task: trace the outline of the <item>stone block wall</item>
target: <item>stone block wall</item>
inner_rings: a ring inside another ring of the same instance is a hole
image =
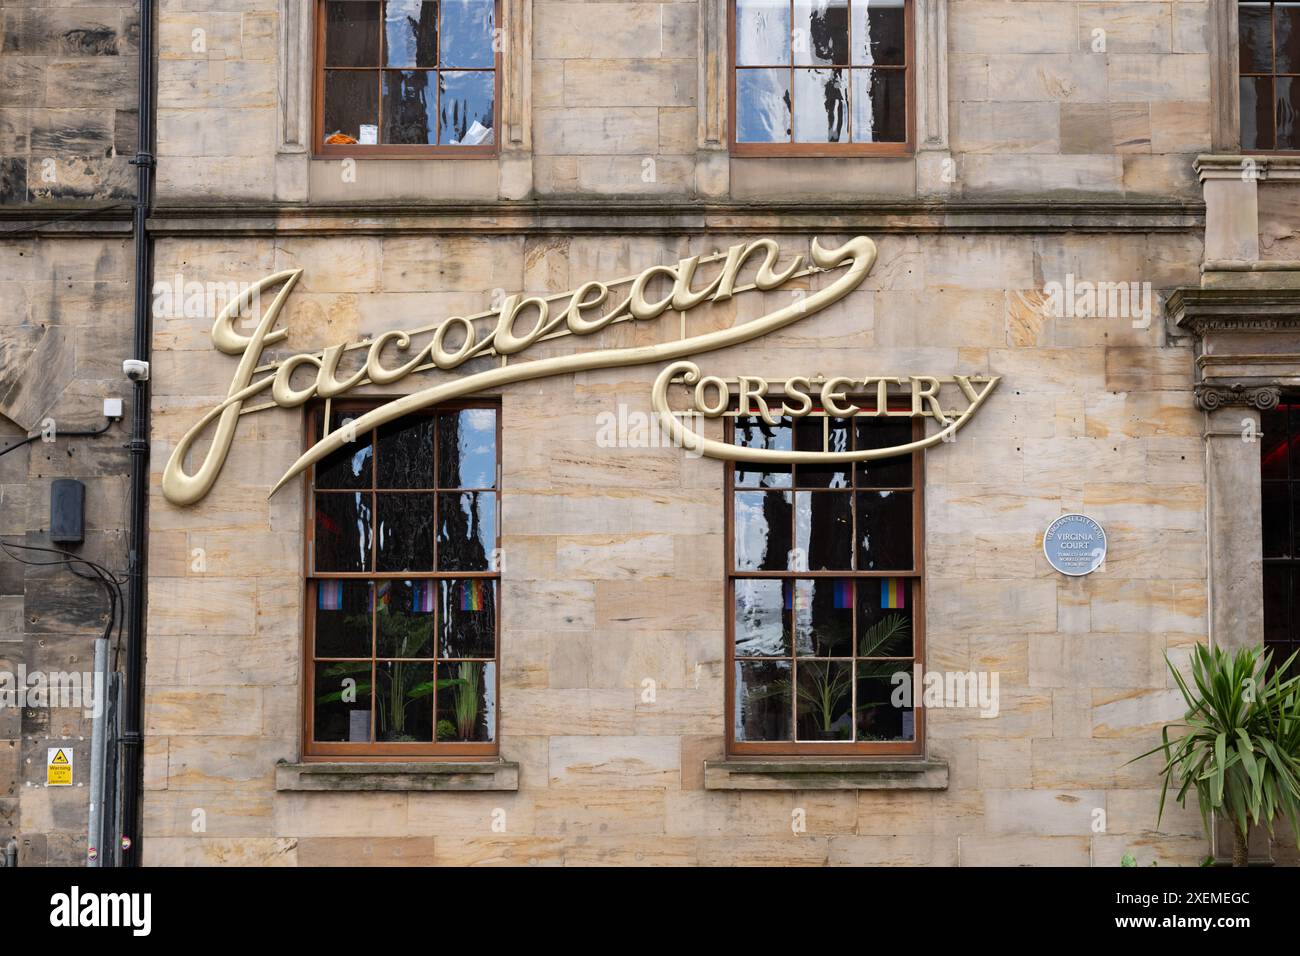
[[[161,202],[491,202],[499,199],[620,197],[754,201],[938,198],[968,199],[1043,196],[1120,199],[1199,199],[1192,158],[1209,149],[1212,121],[1209,1],[1077,2],[1073,0],[919,0],[916,48],[918,104],[930,92],[947,107],[929,130],[918,130],[918,155],[899,159],[840,157],[831,176],[822,160],[730,158],[727,151],[725,0],[587,2],[583,0],[502,0],[504,29],[523,35],[504,63],[503,110],[524,129],[497,160],[366,160],[346,169],[338,159],[315,161],[296,131],[309,127],[312,60],[309,24],[313,0],[163,0],[160,7],[159,118],[159,195]]]
[[[131,414],[130,391],[120,362],[131,354],[131,242],[118,239],[9,239],[0,246],[0,449],[30,434],[53,431],[53,441],[39,440],[0,457],[0,533],[8,541],[48,548],[51,480],[72,477],[85,483],[85,542],[71,550],[120,573],[125,570],[128,496],[127,426],[119,421],[98,437],[62,437],[57,433],[101,428],[103,398],[122,397],[127,423]],[[19,840],[19,865],[78,865],[85,862],[91,722],[81,707],[0,707],[0,845],[15,835]],[[101,588],[60,567],[30,567],[0,553],[0,672],[92,672],[94,640],[104,632],[110,603]],[[74,786],[45,788],[46,748],[70,747],[74,754]],[[50,555],[26,554],[29,560],[50,561]]]
[[[670,449],[598,448],[596,416],[619,405],[645,411],[656,366],[583,373],[512,386],[502,391],[503,585],[499,726],[502,756],[521,765],[518,793],[304,793],[275,791],[275,762],[300,757],[303,497],[299,481],[267,500],[267,491],[301,450],[302,411],[267,410],[244,417],[225,470],[208,498],[188,509],[151,499],[145,858],[148,863],[345,864],[1116,864],[1127,851],[1144,863],[1195,865],[1206,851],[1196,811],[1173,808],[1157,831],[1156,765],[1128,765],[1182,709],[1164,657],[1179,665],[1206,635],[1205,484],[1201,415],[1191,403],[1189,346],[1168,339],[1162,319],[1049,317],[1040,290],[1063,273],[1150,282],[1158,292],[1195,281],[1200,248],[1194,236],[1140,235],[877,235],[880,260],[861,288],[833,307],[766,339],[700,358],[707,373],[728,374],[998,373],[1004,383],[957,440],[926,453],[927,667],[999,672],[1002,710],[994,719],[955,709],[928,712],[928,753],[950,765],[947,791],[706,791],[702,762],[722,756],[725,733],[723,464]],[[287,351],[312,349],[487,307],[492,287],[550,293],[727,245],[732,236],[423,237],[369,236],[164,241],[159,248],[159,273],[202,267],[217,280],[247,281],[280,268],[307,269],[286,310]],[[160,322],[156,335],[154,478],[176,439],[226,392],[235,361],[212,350],[202,320]],[[1084,579],[1066,579],[1047,567],[1039,540],[1050,519],[1073,510],[1095,515],[1111,537],[1105,569]],[[745,321],[790,292],[781,290],[691,312],[692,331]],[[671,315],[636,330],[636,342],[677,335]],[[626,328],[549,349],[594,348],[632,335]],[[783,250],[807,253],[807,237],[785,236]],[[807,831],[792,832],[794,810],[804,810]],[[206,551],[206,570],[193,569],[194,548]],[[657,684],[653,702],[641,696],[646,677]],[[399,384],[400,391],[424,386],[427,374]]]
[[[5,92],[0,104],[0,206],[67,201],[93,204],[133,198],[135,177],[129,162],[137,146],[137,84],[139,27],[137,3],[108,0],[10,4],[3,8],[3,39],[0,46],[0,82]]]

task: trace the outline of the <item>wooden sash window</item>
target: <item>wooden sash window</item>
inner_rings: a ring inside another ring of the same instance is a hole
[[[499,10],[496,0],[317,0],[314,151],[320,156],[413,157],[492,156],[497,150],[499,86]]]
[[[913,105],[912,0],[731,0],[729,11],[731,151],[738,155],[903,155],[911,151]]]
[[[728,749],[735,754],[921,754],[923,711],[895,695],[905,674],[910,689],[914,665],[923,660],[922,455],[918,453],[848,465],[797,465],[770,468],[737,462],[728,468]],[[834,418],[816,411],[801,419],[781,418],[772,426],[756,415],[728,418],[728,439],[740,446],[802,451],[831,451],[898,446],[922,438],[920,422],[907,417]]]
[[[414,414],[373,431],[357,433],[355,440],[313,468],[309,485],[307,525],[305,753],[313,756],[387,758],[487,756],[497,753],[498,649],[500,610],[499,409],[492,405],[465,404]],[[329,430],[348,429],[366,407],[335,403],[329,412]],[[312,415],[312,432],[319,439],[325,422],[324,407]]]

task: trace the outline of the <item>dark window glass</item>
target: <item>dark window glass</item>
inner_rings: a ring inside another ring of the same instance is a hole
[[[496,486],[496,417],[491,409],[469,409],[441,416],[439,420],[439,486],[445,488],[487,489]]]
[[[758,416],[742,416],[735,419],[735,443],[743,447],[779,451],[790,451],[793,447],[793,426],[789,418],[775,418],[775,424],[770,424]],[[790,464],[762,465],[742,462],[735,465],[735,485],[745,487],[788,487],[792,484]]]
[[[326,17],[325,30],[325,67],[376,67],[379,62],[379,3],[362,0],[328,0],[325,4]]]
[[[376,668],[376,740],[383,742],[430,743],[433,739],[433,703],[434,697],[433,664],[409,661],[378,661]]]
[[[318,662],[314,666],[313,713],[313,736],[317,742],[369,744],[371,739],[372,707],[372,661],[352,661]]]
[[[495,740],[496,712],[496,680],[494,663],[483,661],[461,661],[440,664],[438,668],[437,691],[437,737],[438,741],[489,742]]]
[[[437,549],[439,571],[484,571],[495,570],[494,556],[496,536],[496,494],[488,492],[479,493],[438,494],[439,519]]]
[[[365,572],[371,570],[371,552],[373,521],[372,497],[369,492],[317,493],[315,500],[315,569],[319,572]]]
[[[315,617],[315,653],[318,658],[370,658],[372,653],[371,614],[372,582],[334,579],[319,582],[317,594],[318,602]]]
[[[786,741],[791,739],[793,694],[791,685],[792,665],[789,661],[763,660],[754,662],[742,661],[735,664],[735,740],[740,741]]]
[[[388,424],[378,429],[378,487],[386,489],[426,489],[434,487],[433,477],[434,463],[433,439],[436,419],[429,417],[416,417]]]
[[[433,543],[434,497],[432,493],[381,493],[376,496],[377,506],[376,559],[377,571],[384,572],[429,571],[433,569]]]
[[[1300,70],[1300,2],[1250,2],[1238,4],[1239,70],[1241,140],[1243,150],[1292,150],[1300,148],[1300,85],[1295,81]]]

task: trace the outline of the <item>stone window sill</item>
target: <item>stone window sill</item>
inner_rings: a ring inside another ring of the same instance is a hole
[[[440,762],[365,763],[347,762],[278,763],[276,767],[276,789],[280,791],[416,791],[518,791],[518,763],[502,761],[470,762]]]
[[[704,785],[706,790],[946,790],[948,786],[948,763],[937,760],[809,760],[764,758],[705,761]]]

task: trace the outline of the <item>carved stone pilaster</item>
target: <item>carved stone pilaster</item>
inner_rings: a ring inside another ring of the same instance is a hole
[[[1194,393],[1197,407],[1204,411],[1214,411],[1227,406],[1245,406],[1265,411],[1276,407],[1280,399],[1280,386],[1276,383],[1265,385],[1250,385],[1240,382],[1228,383],[1202,383],[1195,386]]]
[[[314,44],[312,28],[312,0],[279,0],[278,76],[280,97],[278,116],[278,152],[298,153],[308,151],[311,134],[312,89],[311,81]]]
[[[918,151],[947,150],[949,145],[948,125],[947,32],[947,0],[915,0],[915,37],[914,54],[916,61],[916,131]]]

